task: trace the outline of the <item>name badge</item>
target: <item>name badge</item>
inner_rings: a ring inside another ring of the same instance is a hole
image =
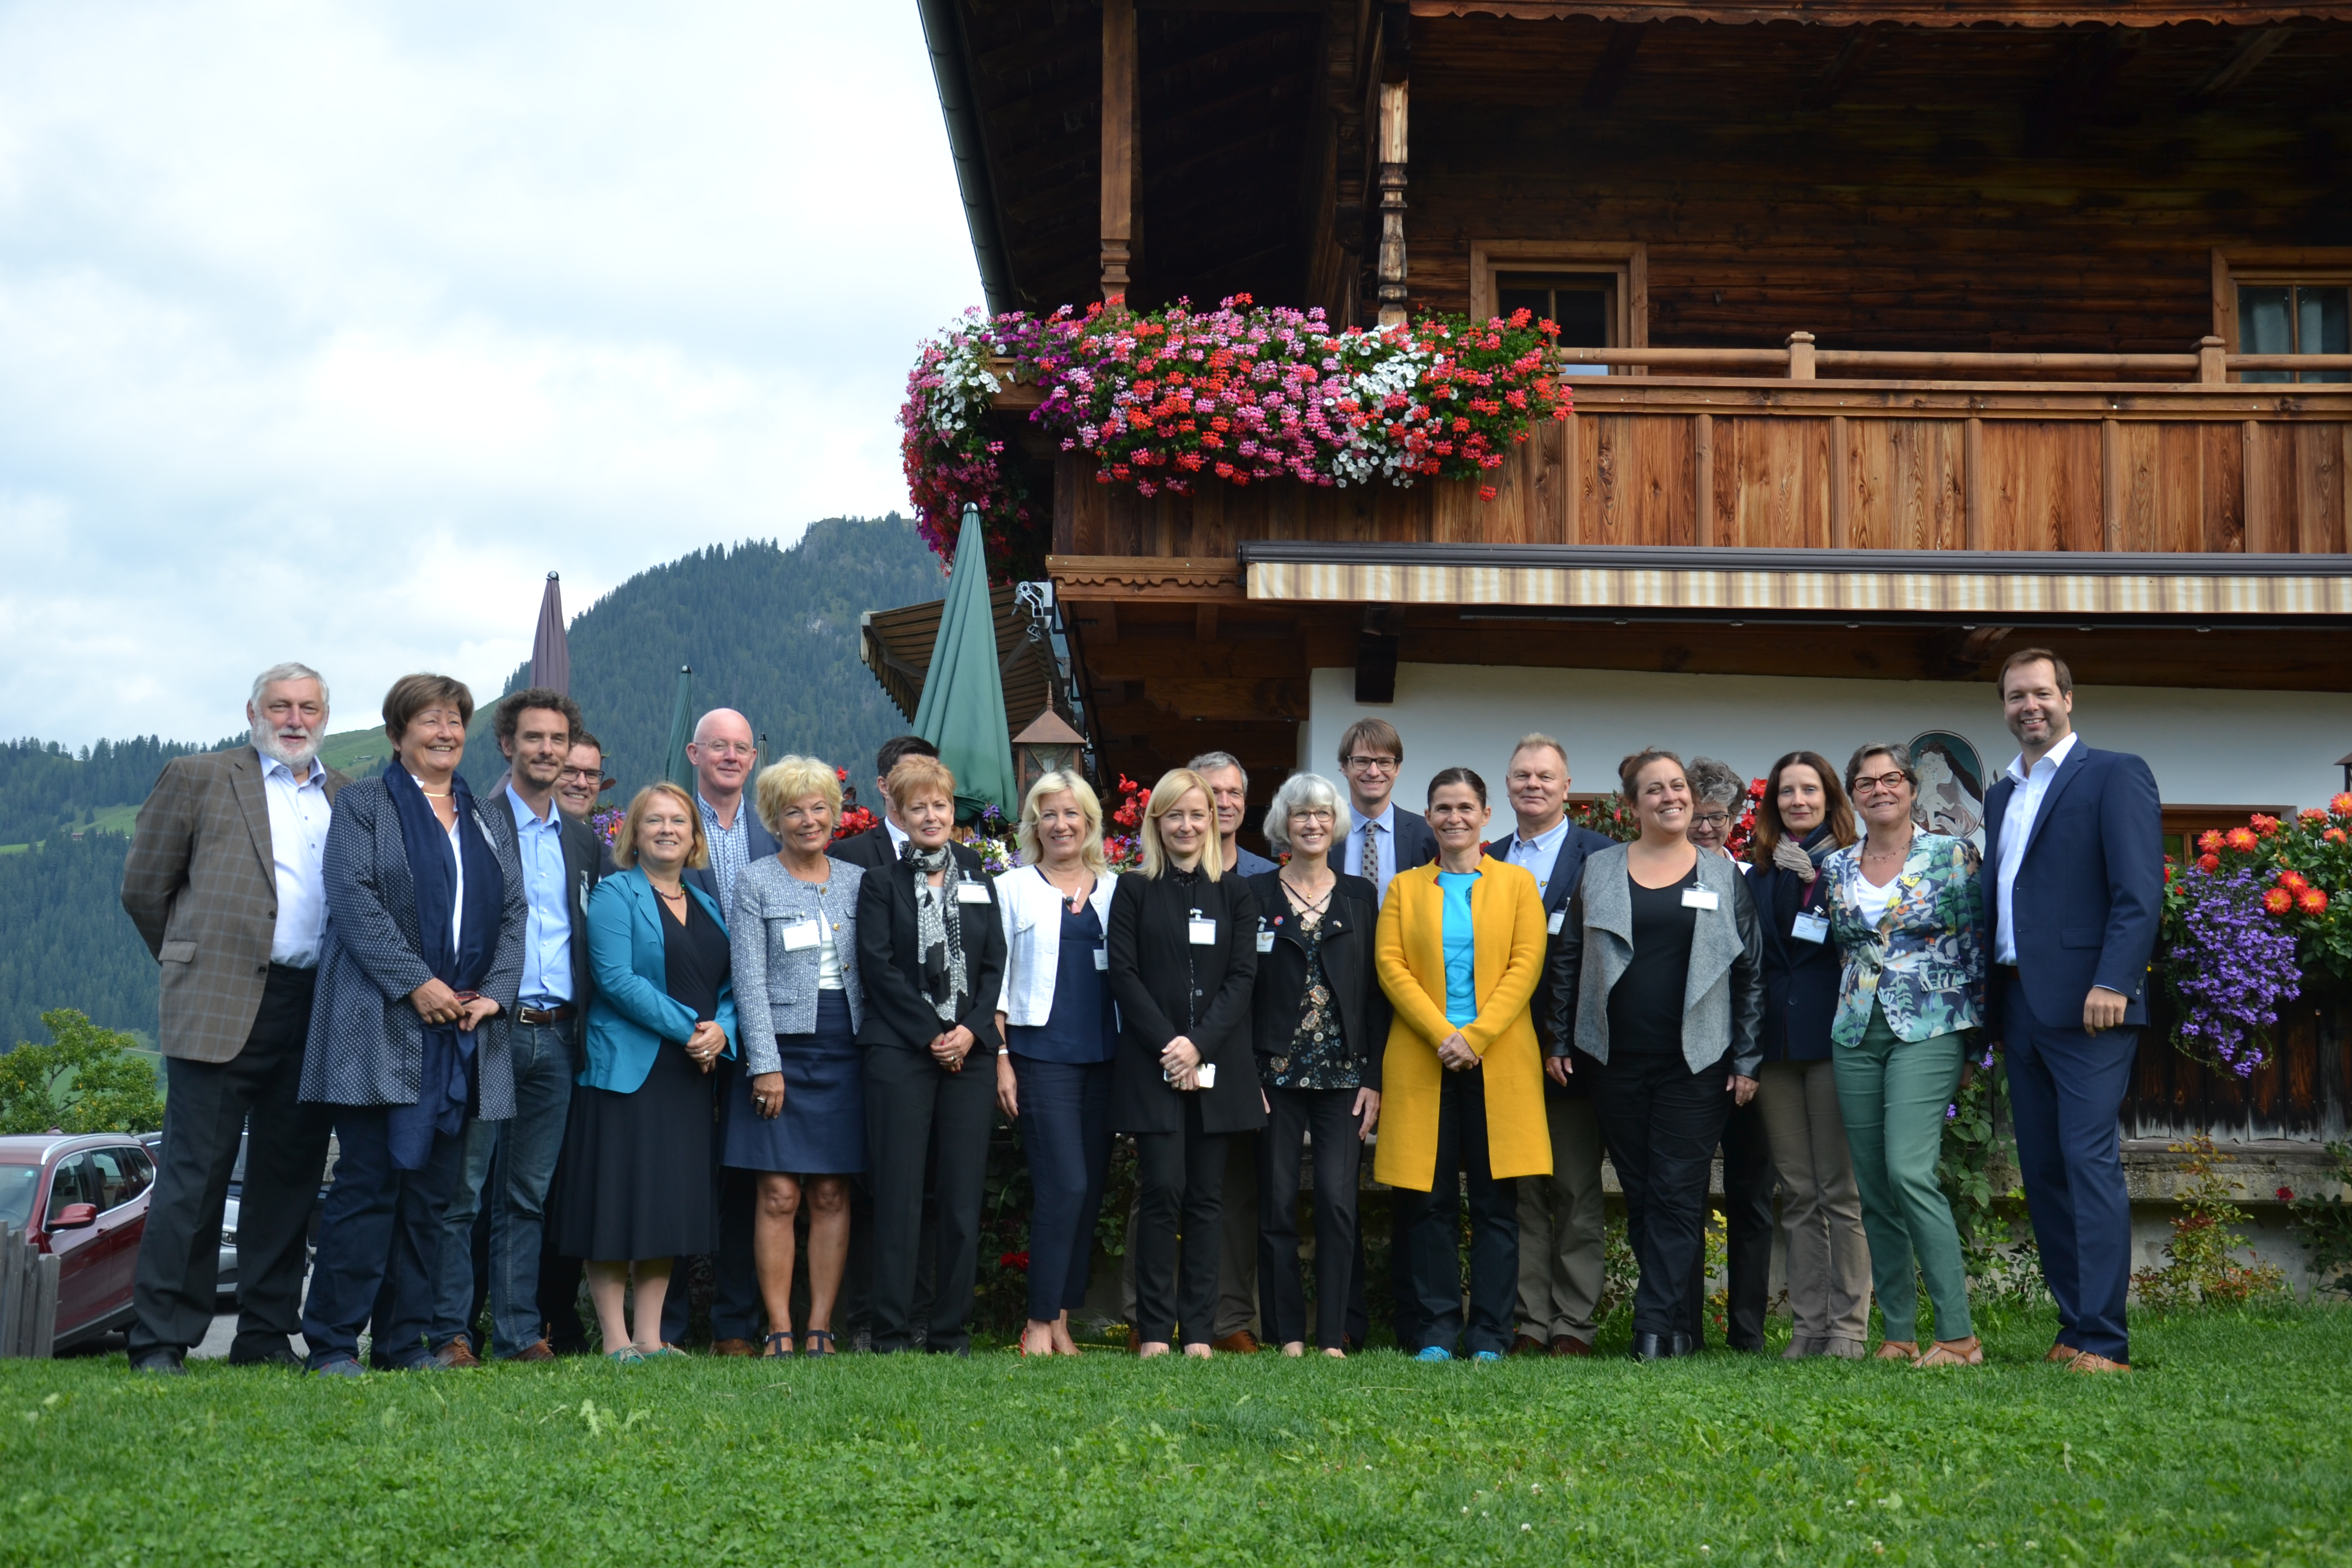
[[[1213,945],[1218,942],[1215,918],[1195,915],[1188,921],[1189,939],[1192,945]]]
[[[1261,930],[1256,934],[1256,952],[1261,954],[1269,953],[1274,950],[1276,940],[1276,933],[1269,930]]]
[[[1683,890],[1681,901],[1683,907],[1704,910],[1717,910],[1719,906],[1719,896],[1712,890],[1702,888],[1689,888]]]
[[[1565,910],[1552,911],[1548,918],[1547,930],[1549,934],[1556,936],[1561,931]]]
[[[1106,947],[1097,946],[1092,949],[1093,965],[1097,972],[1105,972],[1108,968],[1108,954]]]
[[[1196,1081],[1199,1088],[1202,1089],[1213,1089],[1217,1071],[1215,1063],[1202,1062],[1196,1068]]]
[[[1820,912],[1803,911],[1795,916],[1791,935],[1797,940],[1816,943],[1823,942],[1828,937],[1830,927],[1829,920]]]
[[[821,941],[821,931],[818,921],[811,917],[786,926],[782,931],[783,944],[786,951],[799,951],[817,947]]]
[[[987,904],[990,900],[990,891],[985,885],[969,882],[960,882],[958,886],[958,901],[962,904]]]

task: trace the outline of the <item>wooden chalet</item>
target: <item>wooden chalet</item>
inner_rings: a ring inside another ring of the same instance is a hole
[[[1499,771],[1517,735],[1541,729],[1565,741],[1580,790],[1612,788],[1617,757],[1648,742],[1720,757],[1752,774],[1800,744],[1840,759],[1865,739],[1935,741],[1958,821],[2012,752],[1988,679],[2007,649],[2046,643],[2073,664],[2085,736],[2150,758],[2176,833],[2326,798],[2352,731],[2352,0],[919,0],[977,258],[992,309],[1227,297],[1323,308],[1336,323],[1528,305],[1562,324],[1578,412],[1515,449],[1486,502],[1466,484],[1322,490],[1287,483],[1143,499],[1037,436],[1025,387],[1001,395],[997,416],[1053,494],[1052,578],[1084,724],[1102,772],[1148,778],[1210,746],[1241,754],[1262,800],[1291,767],[1332,772],[1339,731],[1362,713],[1388,715],[1407,740],[1406,797],[1446,763]],[[2352,1040],[2315,1021],[2303,1086],[2211,1109],[2205,1084],[2147,1079],[2141,1130],[2210,1124],[2341,1133]]]

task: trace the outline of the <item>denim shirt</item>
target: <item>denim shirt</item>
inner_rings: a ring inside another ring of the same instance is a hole
[[[1838,851],[1824,862],[1822,874],[1829,879],[1831,933],[1843,958],[1832,1038],[1840,1046],[1857,1046],[1868,1031],[1874,1004],[1882,1009],[1895,1037],[1910,1043],[1983,1025],[1989,952],[1976,847],[1964,837],[1916,833],[1882,920],[1866,923],[1859,910],[1861,841]]]

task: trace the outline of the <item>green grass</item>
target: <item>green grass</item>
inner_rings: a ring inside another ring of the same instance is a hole
[[[2139,1322],[2130,1377],[2080,1377],[2038,1364],[2053,1326],[2046,1314],[1995,1316],[1981,1325],[1998,1365],[1972,1373],[1729,1356],[1642,1368],[1618,1358],[1425,1366],[1377,1352],[1341,1364],[1265,1356],[1140,1363],[1111,1352],[1064,1362],[849,1358],[778,1364],[701,1360],[624,1370],[592,1362],[370,1378],[356,1385],[204,1364],[181,1380],[134,1380],[119,1357],[53,1363],[0,1363],[0,1561],[17,1563],[1976,1563],[2006,1562],[2293,1564],[2352,1562],[2352,1310],[2285,1306]]]

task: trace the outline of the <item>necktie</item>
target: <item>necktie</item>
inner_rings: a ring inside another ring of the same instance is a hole
[[[1364,826],[1361,841],[1361,862],[1360,874],[1378,889],[1381,886],[1380,859],[1377,843],[1378,825],[1368,821]]]

